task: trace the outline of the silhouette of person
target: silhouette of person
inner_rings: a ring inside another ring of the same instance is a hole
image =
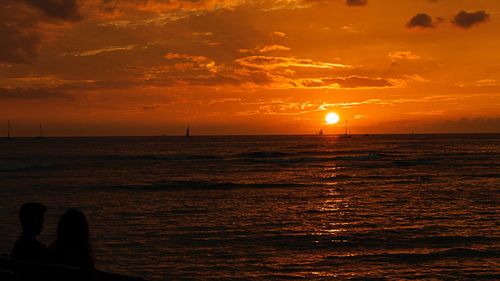
[[[57,228],[57,237],[55,242],[50,247],[54,254],[54,261],[61,264],[65,264],[80,267],[94,268],[95,259],[90,240],[90,234],[87,220],[83,212],[76,209],[68,209],[62,216],[59,221]]]
[[[19,211],[19,218],[23,229],[20,236],[15,243],[11,255],[12,258],[17,259],[42,262],[47,262],[50,257],[50,253],[46,245],[40,242],[37,238],[41,233],[44,226],[44,215],[47,209],[43,204],[30,202],[22,205]]]
[[[93,249],[91,245],[89,226],[85,215],[77,209],[67,209],[58,222],[57,231],[57,237],[55,242],[51,244],[49,248],[53,253],[53,261],[57,263],[84,268],[88,269],[91,274],[90,280],[109,281],[144,281],[144,279],[112,273],[102,271],[95,268],[95,259]]]

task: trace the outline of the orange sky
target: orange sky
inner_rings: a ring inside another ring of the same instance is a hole
[[[1,0],[0,27],[0,120],[11,119],[13,135],[23,136],[36,135],[41,121],[47,135],[141,135],[182,134],[188,124],[194,134],[313,134],[322,127],[326,134],[343,132],[343,125],[325,125],[324,116],[331,111],[339,113],[342,122],[347,118],[353,133],[407,133],[500,132],[500,0],[273,0],[86,0]]]

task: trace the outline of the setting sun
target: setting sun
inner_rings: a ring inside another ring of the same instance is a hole
[[[339,122],[340,118],[338,114],[333,112],[327,114],[325,119],[327,124],[337,124]]]

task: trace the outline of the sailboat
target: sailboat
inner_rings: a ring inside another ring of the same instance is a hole
[[[44,139],[45,137],[43,134],[42,124],[40,122],[39,127],[39,136],[35,137],[38,139]]]
[[[324,134],[322,128],[321,128],[318,134],[319,136],[323,136]]]
[[[10,120],[8,120],[7,123],[7,136],[5,137],[0,138],[0,140],[11,140],[12,138],[11,139],[10,124]]]
[[[185,137],[190,137],[190,130],[189,125],[186,130]]]
[[[348,128],[347,119],[345,121],[345,133],[340,135],[339,137],[342,138],[351,138],[351,136],[348,132]]]

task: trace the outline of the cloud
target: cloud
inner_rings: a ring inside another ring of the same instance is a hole
[[[351,24],[349,24],[347,25],[341,26],[340,29],[346,32],[352,33],[356,33],[363,32],[359,30]]]
[[[286,37],[286,33],[279,31],[274,31],[270,33],[270,36],[282,37]]]
[[[1,17],[0,22],[0,40],[3,44],[0,44],[0,61],[6,62],[17,63],[25,62],[30,58],[36,56],[41,46],[42,36],[37,30],[33,23],[28,20],[26,22],[18,21],[13,18],[10,21],[10,16],[6,15],[0,14]]]
[[[490,17],[490,15],[484,11],[480,10],[482,11],[471,12],[471,13],[464,11],[460,11],[454,18],[452,22],[454,25],[466,29],[471,27],[476,24],[482,23],[488,21]]]
[[[434,28],[435,24],[432,19],[428,14],[424,13],[419,13],[409,20],[410,21],[406,24],[407,28]]]
[[[390,58],[393,60],[417,60],[421,58],[421,57],[415,54],[410,51],[395,51],[389,53],[388,56]]]
[[[155,104],[151,105],[143,105],[139,107],[144,111],[153,111],[161,107],[159,106],[161,105]]]
[[[415,111],[406,113],[409,115],[424,116],[437,116],[444,115],[444,110],[432,110],[430,111]]]
[[[37,55],[41,47],[43,39],[45,34],[39,29],[40,21],[38,13],[25,5],[20,1],[2,1],[2,9],[0,9],[0,61],[14,63],[25,63],[31,58]]]
[[[82,18],[80,14],[78,4],[76,0],[24,0],[24,2],[33,7],[41,11],[48,17],[53,19],[57,19],[71,21],[81,20]]]
[[[498,81],[494,79],[481,79],[474,82],[475,87],[476,86],[483,87],[493,86],[497,86],[500,85],[500,81]]]
[[[215,61],[213,61],[206,57],[202,56],[196,56],[176,53],[170,52],[165,55],[164,58],[175,63],[174,65],[176,69],[183,71],[196,67],[201,68],[207,69],[211,72],[216,72],[217,70],[215,65]]]
[[[298,1],[286,1],[292,6],[301,7],[303,8],[308,6],[303,4],[325,3],[330,3],[335,1],[329,0],[300,0]],[[368,0],[342,0],[346,5],[351,6],[365,6],[368,4]]]
[[[281,45],[274,44],[276,45],[271,45],[257,46],[256,48],[252,49],[238,49],[238,52],[243,53],[263,53],[277,51],[289,51],[290,49],[291,48]]]
[[[346,4],[350,6],[363,6],[367,5],[368,1],[369,0],[346,0]]]
[[[236,59],[230,62],[218,62],[213,58],[202,56],[170,52],[164,55],[165,63],[159,66],[139,68],[136,73],[143,73],[143,78],[135,81],[140,84],[172,87],[176,85],[213,87],[228,86],[242,88],[290,89],[333,88],[370,88],[395,87],[400,85],[393,81],[380,78],[372,78],[353,75],[349,77],[339,73],[357,71],[354,67],[345,64],[320,61],[304,58],[273,56],[247,56]]]
[[[212,73],[217,73],[218,69],[215,62],[203,56],[199,56],[184,54],[169,52],[163,57],[166,59],[174,62],[174,69],[181,71],[186,71],[190,70],[199,69],[207,70]]]
[[[36,88],[0,88],[0,99],[55,99],[68,98],[69,96],[65,93],[54,91],[48,89]]]
[[[0,43],[0,61],[14,63],[25,63],[36,57],[46,42],[48,38],[53,38],[56,30],[58,30],[68,21],[72,22],[81,18],[79,12],[78,6],[75,0],[4,0],[1,1],[2,7],[0,10]]]
[[[324,88],[342,88],[346,89],[367,88],[379,88],[392,87],[397,86],[388,80],[380,78],[372,78],[356,76],[350,76],[348,77],[326,78],[311,80],[304,80],[300,83],[305,87],[312,88],[310,87],[317,88],[317,87]]]
[[[140,85],[175,86],[175,85],[196,86],[208,86],[235,85],[240,83],[235,78],[230,76],[224,68],[224,65],[219,65],[208,57],[180,53],[170,52],[164,55],[165,63],[152,67],[138,67],[136,73],[143,76],[134,82]]]
[[[289,51],[290,49],[290,48],[285,46],[279,45],[266,45],[259,49],[259,52],[262,53],[276,51]]]
[[[270,69],[278,68],[283,67],[293,67],[316,68],[351,68],[351,66],[343,64],[337,63],[333,63],[317,61],[309,59],[302,59],[291,57],[285,57],[263,56],[248,56],[236,60],[236,63],[244,66],[257,68]]]
[[[228,10],[234,10],[240,7],[249,7],[254,10],[267,11],[285,9],[304,9],[322,3],[343,2],[349,6],[366,6],[369,0],[273,0],[167,0],[93,0],[99,1],[98,8],[102,13],[119,17],[126,17],[130,11],[138,11],[145,14],[147,13],[160,15],[160,21],[164,23],[168,21],[192,16],[196,16],[208,12]],[[283,37],[277,34],[273,35]]]
[[[138,46],[136,45],[129,45],[125,46],[113,46],[99,49],[95,49],[91,50],[77,52],[65,53],[62,55],[78,56],[76,57],[93,56],[98,55],[102,53],[116,52],[119,51],[129,51],[134,49]]]
[[[205,11],[209,11],[225,9],[230,9],[247,2],[248,1],[234,0],[224,0],[220,1],[208,0],[176,0],[172,1],[158,0],[101,0],[100,6],[102,11],[110,13],[117,13],[129,10],[131,9],[145,12],[162,13],[173,11],[183,11],[188,12]]]
[[[237,58],[232,61],[220,62],[214,58],[197,55],[170,52],[164,55],[164,64],[152,67],[145,66],[134,70],[143,77],[135,81],[139,85],[152,85],[170,87],[175,87],[176,85],[213,87],[217,88],[222,86],[235,87],[239,89],[254,89],[258,88],[273,89],[354,89],[389,88],[406,86],[406,79],[373,77],[358,74],[364,71],[349,65],[296,57],[254,55]]]

